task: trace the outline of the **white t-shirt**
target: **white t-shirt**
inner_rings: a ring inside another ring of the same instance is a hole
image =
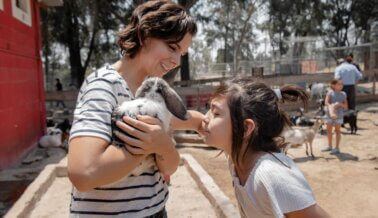
[[[242,217],[254,217],[258,218],[273,217],[285,217],[285,213],[296,211],[306,208],[316,203],[313,193],[303,174],[291,159],[282,153],[267,153],[259,158],[251,172],[244,186],[240,185],[239,179],[236,174],[234,166],[230,158],[229,159],[229,165],[231,174],[233,178],[233,185],[235,190],[235,194],[239,205],[240,213]]]

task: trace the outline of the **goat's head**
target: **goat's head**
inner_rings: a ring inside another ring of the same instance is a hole
[[[315,122],[313,128],[316,130],[320,129],[319,128],[323,123],[323,118],[321,117],[316,117]]]

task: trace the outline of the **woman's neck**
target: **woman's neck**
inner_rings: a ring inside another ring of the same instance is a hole
[[[124,78],[131,91],[134,95],[137,89],[141,84],[147,75],[147,74],[140,63],[138,56],[137,56],[133,58],[132,59],[125,56],[120,59],[120,60],[113,64],[113,68]]]

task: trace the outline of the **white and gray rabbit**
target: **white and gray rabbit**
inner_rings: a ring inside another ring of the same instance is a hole
[[[113,111],[112,118],[112,123],[113,133],[115,129],[122,131],[115,124],[116,120],[121,120],[123,116],[128,116],[135,119],[137,115],[146,115],[154,117],[160,120],[163,126],[164,130],[168,132],[170,127],[170,122],[173,115],[182,120],[186,120],[188,117],[186,108],[182,100],[179,96],[163,79],[156,77],[152,77],[145,80],[139,88],[137,89],[135,99],[131,101],[124,102]],[[143,173],[145,169],[155,166],[155,160],[154,155],[149,155],[144,161],[129,174],[134,175],[139,175]],[[113,144],[123,148],[124,143],[113,134]]]

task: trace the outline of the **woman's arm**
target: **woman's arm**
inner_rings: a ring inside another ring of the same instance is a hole
[[[99,186],[114,182],[120,179],[126,175],[139,165],[139,163],[146,157],[142,155],[131,155],[125,148],[121,148],[111,145],[105,140],[97,137],[82,136],[80,137],[76,137],[71,140],[69,144],[68,161],[68,176],[73,184],[79,191],[84,192]]]
[[[183,121],[173,116],[172,119],[171,123],[171,127],[175,130],[193,130],[199,132],[200,134],[202,129],[201,125],[203,120],[205,116],[201,112],[190,110],[188,110],[188,114],[189,116],[188,120]]]
[[[284,215],[288,218],[330,218],[330,215],[318,205],[316,204],[301,210],[295,211],[286,214]]]

